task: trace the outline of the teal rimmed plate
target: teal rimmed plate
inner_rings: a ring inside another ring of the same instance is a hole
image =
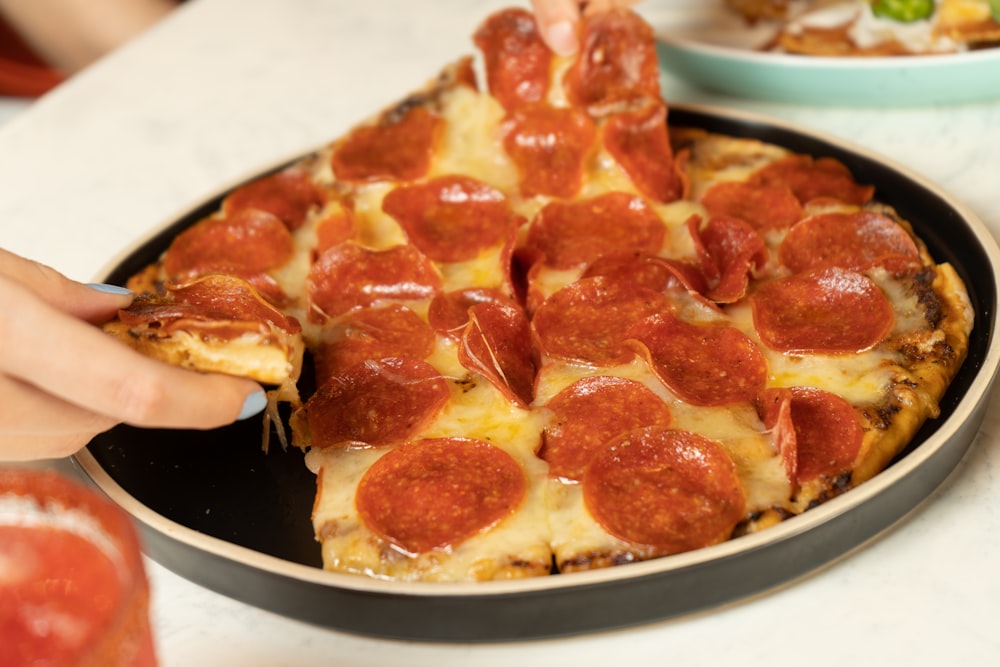
[[[760,51],[755,47],[767,40],[761,29],[751,29],[727,13],[724,8],[692,4],[689,8],[647,12],[647,17],[657,30],[661,65],[665,72],[708,90],[759,100],[812,105],[880,108],[950,105],[1000,99],[1000,48],[946,54],[880,57],[814,57]]]

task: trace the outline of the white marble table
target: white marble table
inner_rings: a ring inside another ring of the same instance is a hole
[[[460,0],[282,0],[193,0],[146,35],[102,61],[0,127],[0,246],[51,264],[74,278],[89,280],[149,232],[210,193],[265,166],[318,145],[434,74],[440,66],[471,49],[469,34],[488,10],[507,2]],[[688,665],[893,665],[994,664],[1000,654],[1000,486],[995,480],[1000,464],[1000,413],[995,398],[977,441],[951,478],[911,516],[874,542],[792,585],[711,612],[631,629],[560,640],[492,645],[412,644],[353,636],[287,619],[211,592],[149,562],[154,591],[153,612],[162,664],[166,667],[218,666],[423,665],[667,664]],[[666,78],[667,99],[725,105],[785,119],[863,145],[933,181],[971,208],[994,233],[1000,233],[1000,103],[886,111],[796,107],[721,98]]]

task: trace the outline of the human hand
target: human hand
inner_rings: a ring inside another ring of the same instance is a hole
[[[617,7],[628,7],[638,0],[555,0],[531,0],[532,5],[541,36],[551,50],[560,55],[572,55],[577,49],[577,26],[583,12],[601,12]]]
[[[121,422],[143,427],[206,429],[218,427],[261,411],[266,401],[262,388],[253,381],[217,374],[201,374],[164,364],[141,355],[94,326],[109,319],[131,302],[131,294],[119,288],[78,284],[47,267],[0,249],[0,384],[0,460],[24,460],[62,457],[74,453],[95,435]]]

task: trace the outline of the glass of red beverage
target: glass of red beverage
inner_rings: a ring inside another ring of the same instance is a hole
[[[127,513],[90,488],[54,471],[22,468],[0,469],[0,666],[58,665],[68,667],[155,667],[157,663],[149,620],[149,588],[136,529]]]

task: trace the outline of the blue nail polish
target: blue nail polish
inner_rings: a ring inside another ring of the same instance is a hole
[[[100,283],[89,283],[88,287],[97,291],[114,295],[129,295],[132,293],[129,289],[115,285]]]
[[[264,391],[260,390],[249,395],[246,398],[241,411],[236,420],[241,420],[246,419],[259,413],[267,406],[267,397]]]

